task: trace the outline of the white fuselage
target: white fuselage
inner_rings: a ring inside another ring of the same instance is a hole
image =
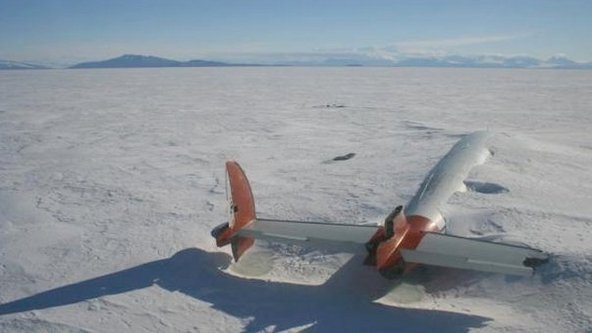
[[[409,202],[404,212],[408,216],[418,215],[426,218],[436,223],[441,230],[445,227],[444,218],[442,214],[442,209],[452,195],[456,192],[466,190],[464,182],[472,168],[477,165],[484,163],[491,154],[489,147],[489,140],[493,134],[486,131],[479,131],[466,136],[454,145],[452,149],[448,152],[428,174],[413,198]]]

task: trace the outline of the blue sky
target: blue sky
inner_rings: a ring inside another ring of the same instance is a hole
[[[179,0],[157,1],[89,0],[0,0],[0,59],[63,63],[103,59],[127,53],[156,55],[183,60],[198,58],[219,59],[260,59],[348,54],[369,54],[376,57],[395,57],[402,54],[426,55],[435,54],[458,54],[465,55],[492,54],[508,56],[523,55],[545,58],[562,54],[579,61],[592,61],[592,1],[499,0],[495,1],[393,1],[309,0],[293,1],[271,0],[234,1],[228,0],[194,1]]]

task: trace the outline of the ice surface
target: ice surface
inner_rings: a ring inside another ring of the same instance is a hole
[[[592,165],[592,71],[369,68],[172,68],[168,69],[12,71],[0,74],[0,331],[187,332],[289,331],[352,332],[366,331],[589,332],[592,326]],[[380,222],[396,205],[408,202],[427,172],[463,134],[482,129],[496,131],[492,159],[473,170],[466,191],[453,196],[446,211],[450,233],[527,244],[553,254],[551,261],[533,277],[519,278],[423,266],[400,282],[389,282],[361,263],[363,258],[260,242],[244,263],[231,264],[227,250],[216,249],[208,231],[225,220],[224,160],[237,159],[250,177],[260,217],[367,223]],[[325,162],[351,152],[356,158],[334,163]]]

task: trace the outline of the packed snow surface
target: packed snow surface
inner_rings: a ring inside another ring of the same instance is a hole
[[[285,331],[354,332],[591,332],[592,320],[592,71],[380,68],[217,68],[14,71],[0,73],[0,332],[281,332]],[[372,267],[362,266],[362,257],[260,241],[238,264],[232,264],[228,248],[216,249],[209,230],[227,219],[224,161],[237,159],[250,177],[260,217],[377,224],[398,204],[406,204],[430,169],[462,135],[485,128],[495,132],[492,158],[472,171],[465,192],[454,194],[445,211],[450,234],[533,246],[551,254],[551,260],[531,277],[516,277],[431,267],[417,269],[401,281],[385,281]],[[347,160],[333,159],[353,152]]]

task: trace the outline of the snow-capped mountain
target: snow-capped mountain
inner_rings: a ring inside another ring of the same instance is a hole
[[[43,66],[35,64],[21,62],[5,60],[0,60],[0,70],[24,69],[47,69],[48,67]]]
[[[359,66],[382,67],[445,67],[468,68],[547,68],[592,69],[592,63],[580,63],[564,57],[552,57],[546,60],[542,60],[534,57],[526,56],[477,55],[472,56],[458,55],[423,55],[396,53],[355,52],[329,53],[296,54],[292,57],[281,55],[281,60],[273,61],[273,55],[267,57],[265,63],[295,66]]]
[[[433,56],[429,57],[406,57],[400,60],[393,62],[393,66],[404,67],[458,67],[491,68],[574,68],[585,69],[592,68],[592,63],[579,63],[564,57],[552,57],[547,60],[541,60],[533,57],[525,56],[519,56],[507,57],[495,55],[464,56],[456,55],[449,55],[447,56],[437,57]]]

